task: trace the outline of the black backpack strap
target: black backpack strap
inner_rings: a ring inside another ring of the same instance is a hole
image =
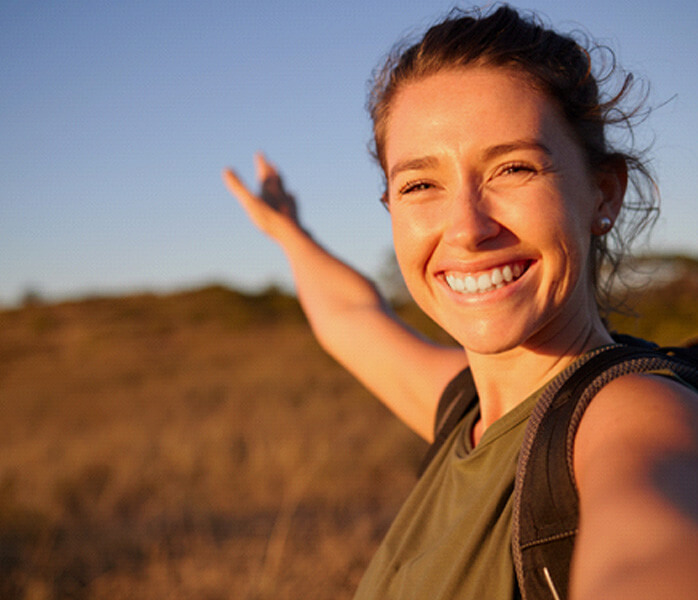
[[[458,423],[477,400],[477,393],[470,369],[466,367],[453,379],[449,383],[442,394],[438,404],[434,430],[434,439],[423,460],[419,470],[420,475],[424,472],[431,461]]]
[[[625,374],[662,370],[669,370],[691,384],[698,386],[698,361],[671,349],[665,351],[648,346],[644,347],[618,345],[603,348],[587,356],[583,366],[577,363],[556,377],[545,389],[529,420],[519,459],[515,484],[512,547],[515,569],[523,600],[567,597],[570,565],[578,521],[578,498],[573,465],[573,451],[576,432],[584,412],[593,398],[604,385]]]

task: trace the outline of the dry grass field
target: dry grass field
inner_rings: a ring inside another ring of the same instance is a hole
[[[412,484],[425,447],[317,346],[294,300],[274,291],[253,297],[216,286],[167,296],[144,295],[119,298],[98,298],[47,305],[37,303],[0,313],[0,598],[11,600],[107,599],[349,599],[370,557]],[[669,332],[661,342],[677,341],[677,332],[695,336],[695,285],[644,302],[662,307],[651,321],[625,322],[635,333]],[[662,318],[670,324],[664,329],[654,321]]]
[[[217,287],[167,297],[143,296],[35,306],[0,313],[0,410],[3,434],[0,438],[0,599],[159,598],[244,599],[263,598],[349,598],[380,537],[412,484],[422,450],[420,443],[317,346],[294,301],[275,293],[253,298]]]

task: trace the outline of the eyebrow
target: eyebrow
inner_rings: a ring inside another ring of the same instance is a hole
[[[495,145],[487,149],[483,154],[483,158],[486,160],[490,160],[511,152],[521,150],[533,150],[542,152],[548,156],[552,156],[553,154],[551,150],[544,144],[537,140],[527,140],[517,140],[508,143]]]
[[[542,152],[548,156],[552,156],[552,152],[546,145],[539,141],[535,140],[526,140],[524,139],[496,145],[486,149],[482,156],[484,161],[488,161],[511,152],[522,150],[533,150]],[[424,156],[401,161],[394,165],[389,174],[389,180],[391,181],[400,173],[406,171],[437,167],[439,163],[439,159],[434,156]]]
[[[394,165],[390,171],[389,178],[390,182],[400,173],[405,171],[416,170],[427,168],[433,168],[439,165],[439,159],[434,156],[425,156],[401,161]]]

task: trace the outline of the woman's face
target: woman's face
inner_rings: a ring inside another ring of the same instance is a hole
[[[385,143],[389,203],[396,254],[409,290],[421,308],[470,351],[495,354],[521,345],[539,347],[572,339],[598,320],[587,263],[592,230],[604,198],[587,166],[582,153],[557,105],[531,86],[526,77],[506,69],[475,67],[467,69],[448,70],[402,86],[393,100],[388,118]]]

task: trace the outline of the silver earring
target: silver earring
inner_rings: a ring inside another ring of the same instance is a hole
[[[611,228],[613,224],[610,218],[603,216],[598,219],[598,225],[602,235],[603,234],[607,233]]]

